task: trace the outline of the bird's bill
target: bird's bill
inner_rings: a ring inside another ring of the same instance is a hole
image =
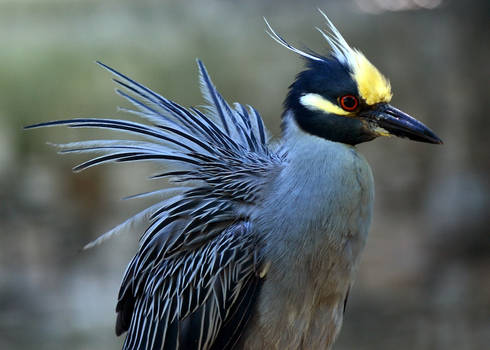
[[[416,141],[437,144],[443,144],[442,140],[436,135],[429,128],[419,121],[400,110],[388,104],[382,104],[375,109],[369,112],[368,119],[380,130],[380,134],[382,135],[386,134],[386,136],[391,135],[403,138],[407,138]]]

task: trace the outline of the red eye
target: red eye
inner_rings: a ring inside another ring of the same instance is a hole
[[[345,95],[340,98],[340,104],[343,109],[347,111],[352,111],[356,110],[359,104],[359,102],[357,98],[355,96],[351,95]]]

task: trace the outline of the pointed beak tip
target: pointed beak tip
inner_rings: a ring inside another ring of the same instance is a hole
[[[414,141],[417,141],[432,144],[441,145],[445,143],[437,136],[431,132],[430,131],[430,135],[428,135],[426,134],[421,137],[411,137],[409,136],[408,138]]]
[[[431,140],[421,141],[424,142],[437,145],[442,145],[445,143],[442,140],[438,139],[433,139]]]
[[[444,143],[442,140],[437,137],[420,137],[402,136],[402,138],[404,138],[408,139],[412,141],[416,141],[418,142],[431,144],[438,145],[443,145]]]
[[[391,135],[409,139],[415,141],[433,144],[443,144],[443,141],[431,130],[421,122],[402,111],[390,105],[382,105],[376,116],[376,121],[379,126],[388,131]]]
[[[436,144],[441,145],[445,143],[436,135],[431,131],[428,133],[429,139],[426,141],[432,144]]]

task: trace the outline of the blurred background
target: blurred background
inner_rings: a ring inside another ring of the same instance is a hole
[[[488,113],[490,65],[489,27],[490,4],[487,0],[459,1],[455,0],[237,1],[154,1],[0,0],[0,349],[119,349],[123,339],[114,337],[115,301],[122,273],[136,249],[141,226],[88,251],[81,251],[82,246],[149,204],[119,198],[162,186],[145,178],[151,171],[145,166],[105,166],[74,175],[69,169],[85,158],[59,156],[45,141],[64,142],[99,136],[90,131],[61,128],[23,131],[24,125],[69,117],[120,116],[115,107],[128,105],[114,94],[110,75],[92,62],[101,60],[187,107],[201,104],[195,59],[201,57],[225,99],[255,105],[276,137],[280,135],[279,118],[286,89],[302,66],[301,60],[272,41],[265,33],[264,17],[292,43],[325,52],[326,44],[312,26],[324,24],[317,7],[324,9],[346,38],[390,78],[395,93],[393,104],[428,124],[446,143],[438,146],[385,138],[359,146],[373,167],[377,189],[374,220],[357,281],[350,297],[343,330],[335,349],[487,349],[490,342],[490,291],[489,172],[490,123]]]

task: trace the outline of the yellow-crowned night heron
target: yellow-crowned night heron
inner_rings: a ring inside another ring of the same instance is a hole
[[[307,66],[291,86],[285,102],[282,140],[272,144],[257,110],[239,104],[229,105],[216,90],[203,64],[198,60],[202,92],[209,105],[206,109],[185,108],[103,64],[98,63],[111,72],[122,89],[117,91],[138,109],[132,112],[150,124],[111,119],[72,119],[39,124],[31,127],[63,125],[76,128],[103,128],[138,136],[140,140],[94,140],[60,145],[63,153],[101,153],[96,157],[74,168],[78,171],[108,162],[152,161],[163,165],[166,170],[152,178],[169,178],[183,186],[175,189],[177,193],[144,210],[117,229],[136,220],[149,218],[150,224],[141,237],[139,248],[124,274],[117,304],[116,334],[127,333],[123,349],[330,349],[341,327],[345,305],[370,225],[373,199],[373,180],[370,167],[354,145],[382,136],[396,136],[429,143],[441,143],[440,139],[423,124],[388,104],[392,95],[389,83],[362,53],[350,47],[324,13],[328,32],[320,31],[333,51],[327,56],[304,52],[290,45],[269,26],[269,33],[274,40],[304,58]],[[167,189],[141,195],[166,195]],[[96,240],[95,244],[112,235],[114,230]]]

